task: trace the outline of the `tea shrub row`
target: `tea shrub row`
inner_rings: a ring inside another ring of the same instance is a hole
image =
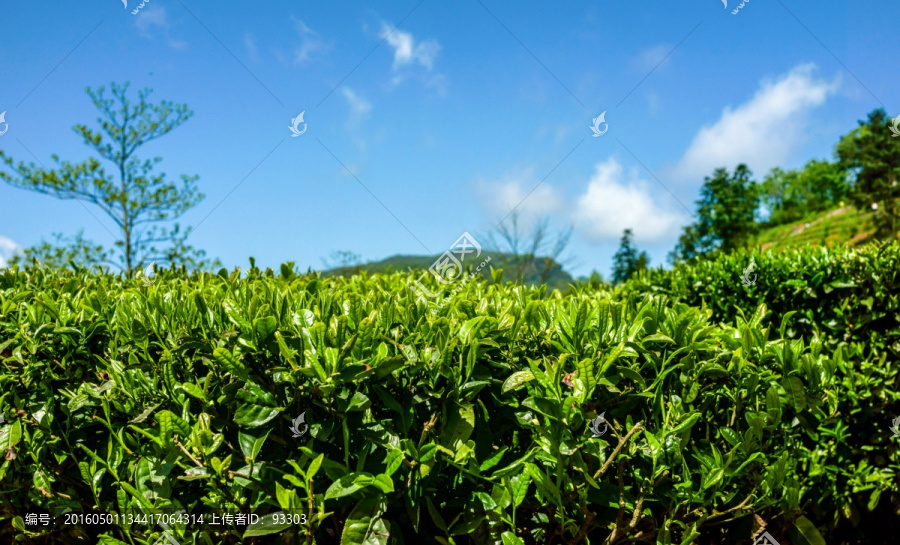
[[[493,282],[471,282],[435,314],[411,289],[415,276],[397,273],[334,278],[294,275],[289,269],[193,275],[163,271],[150,287],[112,275],[31,267],[0,271],[0,403],[6,421],[0,429],[3,536],[24,542],[151,543],[162,535],[162,526],[141,524],[25,526],[25,513],[42,509],[62,513],[182,510],[190,514],[237,511],[261,516],[251,527],[216,530],[178,521],[168,526],[180,543],[558,543],[747,543],[763,529],[787,543],[874,542],[898,524],[897,443],[887,429],[891,416],[877,412],[897,405],[896,358],[875,359],[854,330],[848,340],[810,320],[834,311],[816,306],[812,314],[782,312],[773,287],[756,300],[728,294],[728,262],[708,273],[736,307],[690,306],[689,270],[677,269],[652,281],[636,282],[612,293],[603,287],[576,286],[567,294],[501,283],[502,273],[494,270]],[[848,250],[823,257],[863,271],[872,255]],[[897,342],[895,331],[877,321],[866,330],[885,347]],[[870,514],[890,514],[877,527],[863,524],[845,538],[841,521],[864,522]],[[877,293],[883,278],[868,276],[851,293]],[[610,425],[602,437],[593,438],[588,423],[601,414]],[[761,282],[770,263],[788,257],[758,258]],[[303,515],[304,523],[285,522],[285,515]],[[873,316],[886,303],[872,299]],[[814,280],[800,270],[794,279]],[[773,320],[766,306],[780,308]]]
[[[853,362],[854,372],[843,377],[845,395],[840,395],[838,423],[809,436],[810,445],[824,443],[823,448],[832,449],[835,462],[828,465],[823,474],[809,473],[810,483],[820,495],[815,504],[822,522],[829,518],[829,528],[844,526],[840,536],[852,542],[863,542],[872,529],[875,536],[890,536],[884,543],[893,542],[900,510],[900,489],[898,459],[899,441],[885,438],[885,428],[895,419],[900,419],[900,244],[895,242],[851,248],[804,248],[787,251],[777,256],[740,252],[693,264],[682,264],[669,271],[652,270],[638,276],[619,290],[616,297],[664,295],[678,302],[710,308],[717,320],[729,322],[743,310],[765,303],[775,318],[795,312],[784,336],[793,339],[819,338],[829,353],[840,347],[845,358]],[[753,284],[745,286],[742,277],[752,261],[755,270],[745,276]],[[841,441],[831,442],[836,435]]]

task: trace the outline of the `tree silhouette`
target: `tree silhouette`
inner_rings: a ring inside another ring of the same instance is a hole
[[[746,165],[741,164],[736,167],[733,175],[723,168],[716,169],[711,177],[706,177],[702,187],[700,199],[696,202],[698,209],[696,222],[686,227],[670,257],[671,262],[688,261],[720,250],[727,252],[743,246],[749,236],[755,232],[758,227],[756,217],[759,204],[759,185],[751,179],[752,173]]]
[[[625,229],[620,242],[620,246],[613,258],[612,283],[618,284],[630,279],[633,275],[639,271],[647,269],[650,260],[646,252],[639,252],[632,242],[633,234],[631,229]]]
[[[154,174],[154,168],[163,158],[140,159],[136,152],[145,144],[167,134],[187,121],[194,114],[187,107],[164,100],[155,105],[146,101],[152,90],[146,89],[138,92],[138,103],[133,105],[127,96],[128,82],[123,85],[111,84],[111,97],[105,97],[105,87],[85,90],[102,116],[98,118],[99,131],[78,123],[74,129],[103,161],[113,164],[109,172],[94,156],[78,163],[60,160],[56,154],[51,156],[59,168],[51,170],[20,162],[13,167],[13,159],[0,150],[0,158],[14,173],[0,171],[0,178],[10,185],[67,200],[74,199],[94,205],[112,219],[121,234],[113,249],[105,249],[77,236],[67,247],[59,248],[46,243],[26,251],[26,256],[56,260],[71,256],[84,256],[87,260],[122,267],[128,275],[150,263],[203,267],[209,265],[202,250],[196,250],[185,243],[188,234],[176,223],[171,228],[160,225],[177,219],[204,198],[196,189],[197,176],[181,175],[181,184],[166,180],[165,173]]]

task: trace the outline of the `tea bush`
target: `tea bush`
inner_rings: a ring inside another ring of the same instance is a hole
[[[889,358],[897,361],[900,350],[900,243],[846,248],[811,247],[789,250],[778,255],[738,252],[694,264],[682,264],[669,271],[658,269],[643,272],[621,290],[641,294],[665,294],[676,300],[693,306],[708,305],[717,319],[728,322],[734,319],[739,309],[752,309],[764,302],[776,317],[791,311],[798,312],[787,331],[790,338],[809,338],[816,335],[832,350],[842,343],[867,358]],[[747,276],[754,283],[746,287],[740,278],[752,259],[755,269]]]
[[[659,269],[646,272],[623,287],[617,296],[661,294],[690,305],[708,305],[717,319],[730,321],[743,310],[765,303],[775,319],[795,311],[785,336],[794,339],[820,338],[829,353],[840,347],[854,372],[842,374],[846,396],[840,396],[838,409],[841,416],[809,436],[810,445],[825,443],[837,461],[807,475],[821,497],[816,503],[823,521],[830,516],[830,527],[844,526],[836,535],[854,542],[868,528],[879,528],[900,515],[897,457],[897,441],[885,436],[885,426],[900,414],[900,243],[887,244],[831,249],[823,247],[796,249],[777,255],[741,252],[694,264],[682,264],[667,272]],[[747,276],[753,285],[745,285],[740,278],[753,259],[755,271]],[[882,494],[890,499],[882,503]]]
[[[413,275],[362,274],[348,278],[296,277],[289,269],[193,275],[163,271],[151,286],[107,274],[30,267],[0,271],[0,402],[6,421],[0,430],[3,537],[24,542],[153,543],[164,528],[150,523],[25,525],[26,512],[107,513],[182,511],[193,515],[230,512],[257,513],[255,525],[218,528],[177,520],[167,526],[179,543],[528,543],[748,543],[764,529],[783,543],[833,544],[841,514],[835,491],[868,496],[866,509],[898,509],[897,450],[889,447],[888,415],[851,412],[896,397],[896,372],[825,336],[796,334],[796,318],[785,313],[769,324],[767,302],[738,310],[723,324],[710,308],[669,301],[668,296],[578,287],[566,294],[502,283],[499,270],[490,282],[471,282],[435,313],[412,290]],[[897,525],[895,515],[877,529],[860,527],[848,542],[874,542]],[[858,438],[849,418],[885,421],[870,437]],[[602,436],[593,438],[588,423],[601,414],[610,425]]]

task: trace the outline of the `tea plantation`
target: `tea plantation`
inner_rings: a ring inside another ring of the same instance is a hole
[[[0,270],[0,447],[6,455],[0,470],[0,541],[21,543],[188,544],[246,543],[389,544],[751,544],[766,533],[781,544],[893,543],[900,532],[900,440],[889,428],[900,415],[900,244],[849,249],[806,248],[773,255],[737,253],[694,266],[645,272],[622,286],[576,285],[564,293],[506,283],[497,269],[489,281],[472,281],[443,306],[417,298],[411,273],[363,273],[347,278],[295,274],[290,268],[195,274],[159,270],[151,282],[92,272],[29,267]],[[753,257],[758,275],[753,285],[743,286],[740,274]],[[50,516],[46,525],[28,515]]]

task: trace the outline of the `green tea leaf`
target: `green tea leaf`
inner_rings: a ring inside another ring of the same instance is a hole
[[[372,474],[364,472],[358,472],[345,475],[330,485],[326,492],[325,497],[326,500],[347,496],[374,484],[376,480]]]
[[[310,466],[307,468],[306,475],[306,479],[313,479],[317,473],[323,462],[324,458],[324,454],[320,454],[310,462]]]
[[[802,411],[806,406],[806,396],[803,384],[798,377],[785,377],[782,381],[782,385],[785,390],[792,405],[797,412]]]
[[[223,348],[216,348],[213,353],[215,359],[227,372],[244,379],[248,379],[247,371],[241,362],[229,351]]]
[[[292,523],[285,523],[283,522],[275,523],[276,517],[280,517],[280,520],[284,520],[284,513],[280,511],[262,516],[254,523],[248,525],[243,535],[244,539],[251,537],[270,535],[279,533],[292,526]]]
[[[794,521],[794,525],[809,545],[826,545],[826,542],[814,524],[807,518],[801,515]]]
[[[271,430],[268,430],[260,436],[251,435],[243,432],[238,432],[239,445],[244,456],[254,463]]]
[[[724,470],[721,468],[714,468],[706,475],[703,481],[702,485],[702,489],[706,490],[717,485],[722,481],[724,474]]]
[[[0,452],[4,452],[18,444],[22,436],[22,428],[21,423],[18,419],[9,424],[0,428]]]
[[[390,536],[390,532],[385,521],[381,518],[385,511],[385,501],[379,494],[362,499],[350,513],[345,524],[341,537],[340,545],[387,545]]]
[[[508,449],[508,447],[504,447],[495,453],[489,458],[482,463],[479,467],[479,471],[486,471],[492,468],[498,464]]]
[[[265,340],[275,332],[277,327],[277,319],[273,316],[269,316],[255,320],[255,328],[258,340],[261,342]]]
[[[528,370],[523,370],[514,373],[507,378],[502,385],[501,392],[503,394],[519,389],[526,383],[534,379],[535,378],[532,372]]]
[[[525,545],[524,541],[520,537],[516,536],[511,532],[507,530],[501,534],[501,539],[502,545]]]
[[[206,401],[206,395],[204,391],[193,383],[185,382],[180,384],[181,388],[186,392],[193,397],[202,401]]]
[[[234,423],[248,427],[258,427],[263,425],[275,418],[283,409],[247,402],[240,405],[234,415]]]
[[[777,425],[781,421],[782,413],[781,402],[778,393],[778,388],[773,385],[767,390],[766,397],[766,411],[770,420],[773,425]]]
[[[292,369],[298,369],[293,353],[292,349],[288,346],[280,332],[276,331],[274,333],[277,343],[279,347],[279,351],[282,356],[290,365]]]
[[[693,413],[685,420],[674,428],[668,431],[668,434],[672,434],[677,435],[689,430],[701,419],[701,415],[698,413]]]

